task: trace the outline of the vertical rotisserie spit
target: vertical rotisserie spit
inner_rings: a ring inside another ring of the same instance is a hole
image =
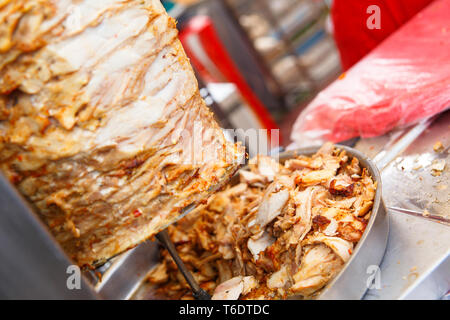
[[[30,0],[0,1],[0,165],[2,171],[35,208],[65,251],[80,265],[97,263],[138,244],[177,218],[184,206],[205,200],[213,186],[220,184],[233,174],[243,153],[241,147],[226,142],[221,130],[200,96],[194,74],[177,36],[175,21],[167,15],[159,0],[136,1],[104,0],[100,1]]]

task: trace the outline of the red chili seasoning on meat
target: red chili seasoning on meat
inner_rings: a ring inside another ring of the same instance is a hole
[[[136,217],[136,218],[142,215],[142,212],[138,209],[136,209],[133,213],[134,217]]]
[[[338,196],[348,197],[352,195],[353,193],[354,188],[354,184],[342,185],[337,185],[336,180],[337,179],[333,179],[330,184],[329,188],[329,192],[333,195]]]

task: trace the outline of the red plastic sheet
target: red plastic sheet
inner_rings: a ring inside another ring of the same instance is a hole
[[[442,111],[450,107],[450,0],[437,0],[420,12],[407,23],[383,42],[368,55],[318,95],[302,113],[294,125],[291,138],[297,145],[307,145],[327,140],[338,142],[359,136],[370,137],[381,135],[395,128],[412,124]]]
[[[340,53],[343,70],[347,70],[355,64],[385,39],[407,22],[416,14],[432,2],[432,0],[333,0],[331,15],[334,27],[333,35]],[[380,9],[380,29],[370,29],[366,27],[368,19],[371,14],[367,14],[368,8],[374,5]]]

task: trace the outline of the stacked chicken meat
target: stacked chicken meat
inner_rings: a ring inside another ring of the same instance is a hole
[[[169,232],[181,257],[203,288],[212,294],[214,299],[282,299],[292,296],[307,298],[314,297],[343,267],[363,233],[370,217],[376,189],[376,185],[367,170],[360,166],[359,161],[330,144],[325,144],[313,157],[298,156],[281,164],[269,157],[259,156],[251,160],[248,169],[239,171],[240,182],[213,196],[208,203],[169,228]],[[149,282],[155,285],[159,297],[173,299],[191,299],[192,295],[187,284],[168,253],[162,249],[160,264],[151,271],[148,277]]]
[[[241,147],[227,142],[213,115],[201,97],[193,70],[178,38],[175,20],[167,14],[160,0],[127,1],[119,0],[1,0],[0,5],[0,170],[30,203],[69,257],[79,265],[97,265],[147,239],[178,218],[185,208],[203,201],[219,186],[227,182],[237,169],[244,153]]]

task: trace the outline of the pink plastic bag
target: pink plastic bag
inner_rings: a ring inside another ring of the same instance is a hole
[[[450,107],[450,0],[438,0],[426,8],[382,43],[374,50],[317,96],[301,114],[294,125],[291,138],[299,146],[317,143],[327,140],[338,142],[359,136],[370,137],[381,135],[395,128],[412,124],[442,111]]]

